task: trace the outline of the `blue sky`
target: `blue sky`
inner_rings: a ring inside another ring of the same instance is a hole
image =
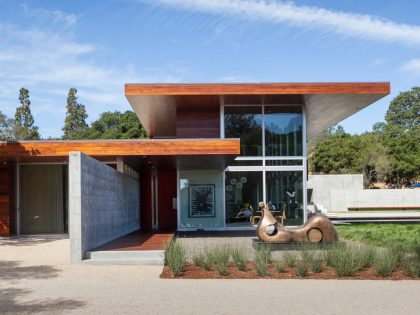
[[[395,1],[377,0],[262,1],[254,0],[194,0],[32,1],[14,1],[0,0],[0,111],[12,116],[18,103],[18,89],[23,86],[29,89],[35,121],[44,137],[60,137],[65,114],[66,95],[70,86],[79,89],[79,101],[86,105],[90,121],[95,120],[101,112],[109,110],[126,110],[131,108],[124,96],[124,83],[156,82],[284,82],[391,81],[392,94],[342,122],[346,130],[354,134],[371,130],[372,124],[383,119],[390,100],[400,92],[420,84],[420,1],[406,0]]]

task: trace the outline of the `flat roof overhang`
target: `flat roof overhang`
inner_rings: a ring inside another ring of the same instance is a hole
[[[38,141],[0,142],[0,162],[5,163],[20,163],[59,162],[63,163],[68,161],[69,153],[73,151],[79,151],[95,158],[101,161],[114,161],[119,157],[131,159],[139,158],[151,160],[162,160],[167,157],[177,165],[182,164],[188,166],[189,161],[194,161],[199,165],[206,161],[208,163],[213,163],[216,167],[221,167],[234,160],[240,153],[240,139],[142,139],[140,140],[124,140],[50,141]]]
[[[227,104],[255,104],[259,103],[280,104],[305,104],[307,117],[307,139],[313,139],[320,135],[322,131],[337,123],[382,98],[390,93],[390,82],[363,82],[345,83],[252,83],[230,84],[125,84],[125,94],[131,106],[136,113],[150,137],[176,137],[176,108],[194,108],[218,106],[223,102]]]

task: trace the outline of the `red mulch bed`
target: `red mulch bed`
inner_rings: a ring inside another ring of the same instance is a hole
[[[187,264],[181,276],[176,278],[177,279],[302,279],[295,275],[295,269],[291,268],[287,268],[281,273],[278,274],[271,263],[268,268],[269,275],[265,277],[261,277],[256,274],[253,262],[247,262],[247,271],[238,271],[232,262],[228,269],[228,276],[220,276],[216,270],[206,271],[203,269],[192,264]],[[419,278],[413,278],[405,275],[402,268],[397,268],[391,276],[387,277],[378,276],[374,268],[370,267],[355,273],[350,277],[338,277],[335,272],[331,267],[326,267],[323,272],[320,273],[308,272],[308,275],[303,279],[335,279],[358,280],[419,280]],[[164,267],[160,277],[164,279],[175,279],[170,272],[169,271],[167,266]]]

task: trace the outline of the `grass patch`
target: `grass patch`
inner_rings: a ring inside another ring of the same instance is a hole
[[[274,264],[274,268],[277,273],[283,273],[285,270],[285,266],[283,261],[275,261]]]
[[[346,277],[350,276],[354,273],[364,268],[367,261],[364,256],[364,250],[360,247],[350,246],[343,243],[339,243],[331,247],[327,252],[327,265],[333,267],[336,273],[340,277]]]
[[[295,254],[291,252],[284,252],[283,255],[283,259],[285,266],[289,268],[293,268],[295,266],[296,262],[297,259]]]
[[[364,243],[377,246],[390,246],[394,244],[398,244],[404,247],[414,247],[419,244],[420,236],[420,224],[382,224],[368,223],[366,224],[357,224],[336,226],[340,238],[351,240],[364,242]]]
[[[420,260],[415,257],[411,257],[404,260],[406,261],[403,262],[403,266],[405,274],[408,276],[416,278],[420,277]]]
[[[308,269],[307,265],[303,262],[299,262],[296,267],[295,272],[296,276],[300,277],[298,278],[303,278],[307,276],[308,270]]]
[[[226,276],[228,273],[228,268],[230,256],[230,251],[231,251],[230,247],[226,245],[221,245],[223,246],[218,246],[213,249],[213,262],[214,260],[215,267],[218,272],[220,276]]]
[[[398,264],[398,253],[397,253],[390,249],[386,249],[378,253],[375,260],[375,267],[377,274],[383,277],[390,276],[394,271]]]
[[[237,269],[241,271],[246,271],[247,253],[245,249],[241,247],[237,246],[232,249],[232,254],[231,252],[232,259]]]
[[[168,245],[165,251],[165,261],[168,266],[169,270],[174,277],[178,277],[182,274],[184,267],[186,263],[186,251],[182,244],[177,239],[173,239]]]
[[[270,263],[271,259],[271,245],[267,244],[268,245],[260,246],[258,249],[255,253],[255,262],[254,260],[256,273],[260,276],[264,277],[268,275],[268,264]]]

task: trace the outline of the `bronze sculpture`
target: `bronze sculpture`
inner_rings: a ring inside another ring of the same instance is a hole
[[[326,216],[318,214],[311,218],[303,225],[295,228],[288,228],[284,226],[277,221],[263,202],[259,202],[259,207],[262,208],[262,217],[256,228],[258,237],[261,241],[273,243],[296,243],[300,242],[323,243],[338,242],[338,235],[334,226]]]

